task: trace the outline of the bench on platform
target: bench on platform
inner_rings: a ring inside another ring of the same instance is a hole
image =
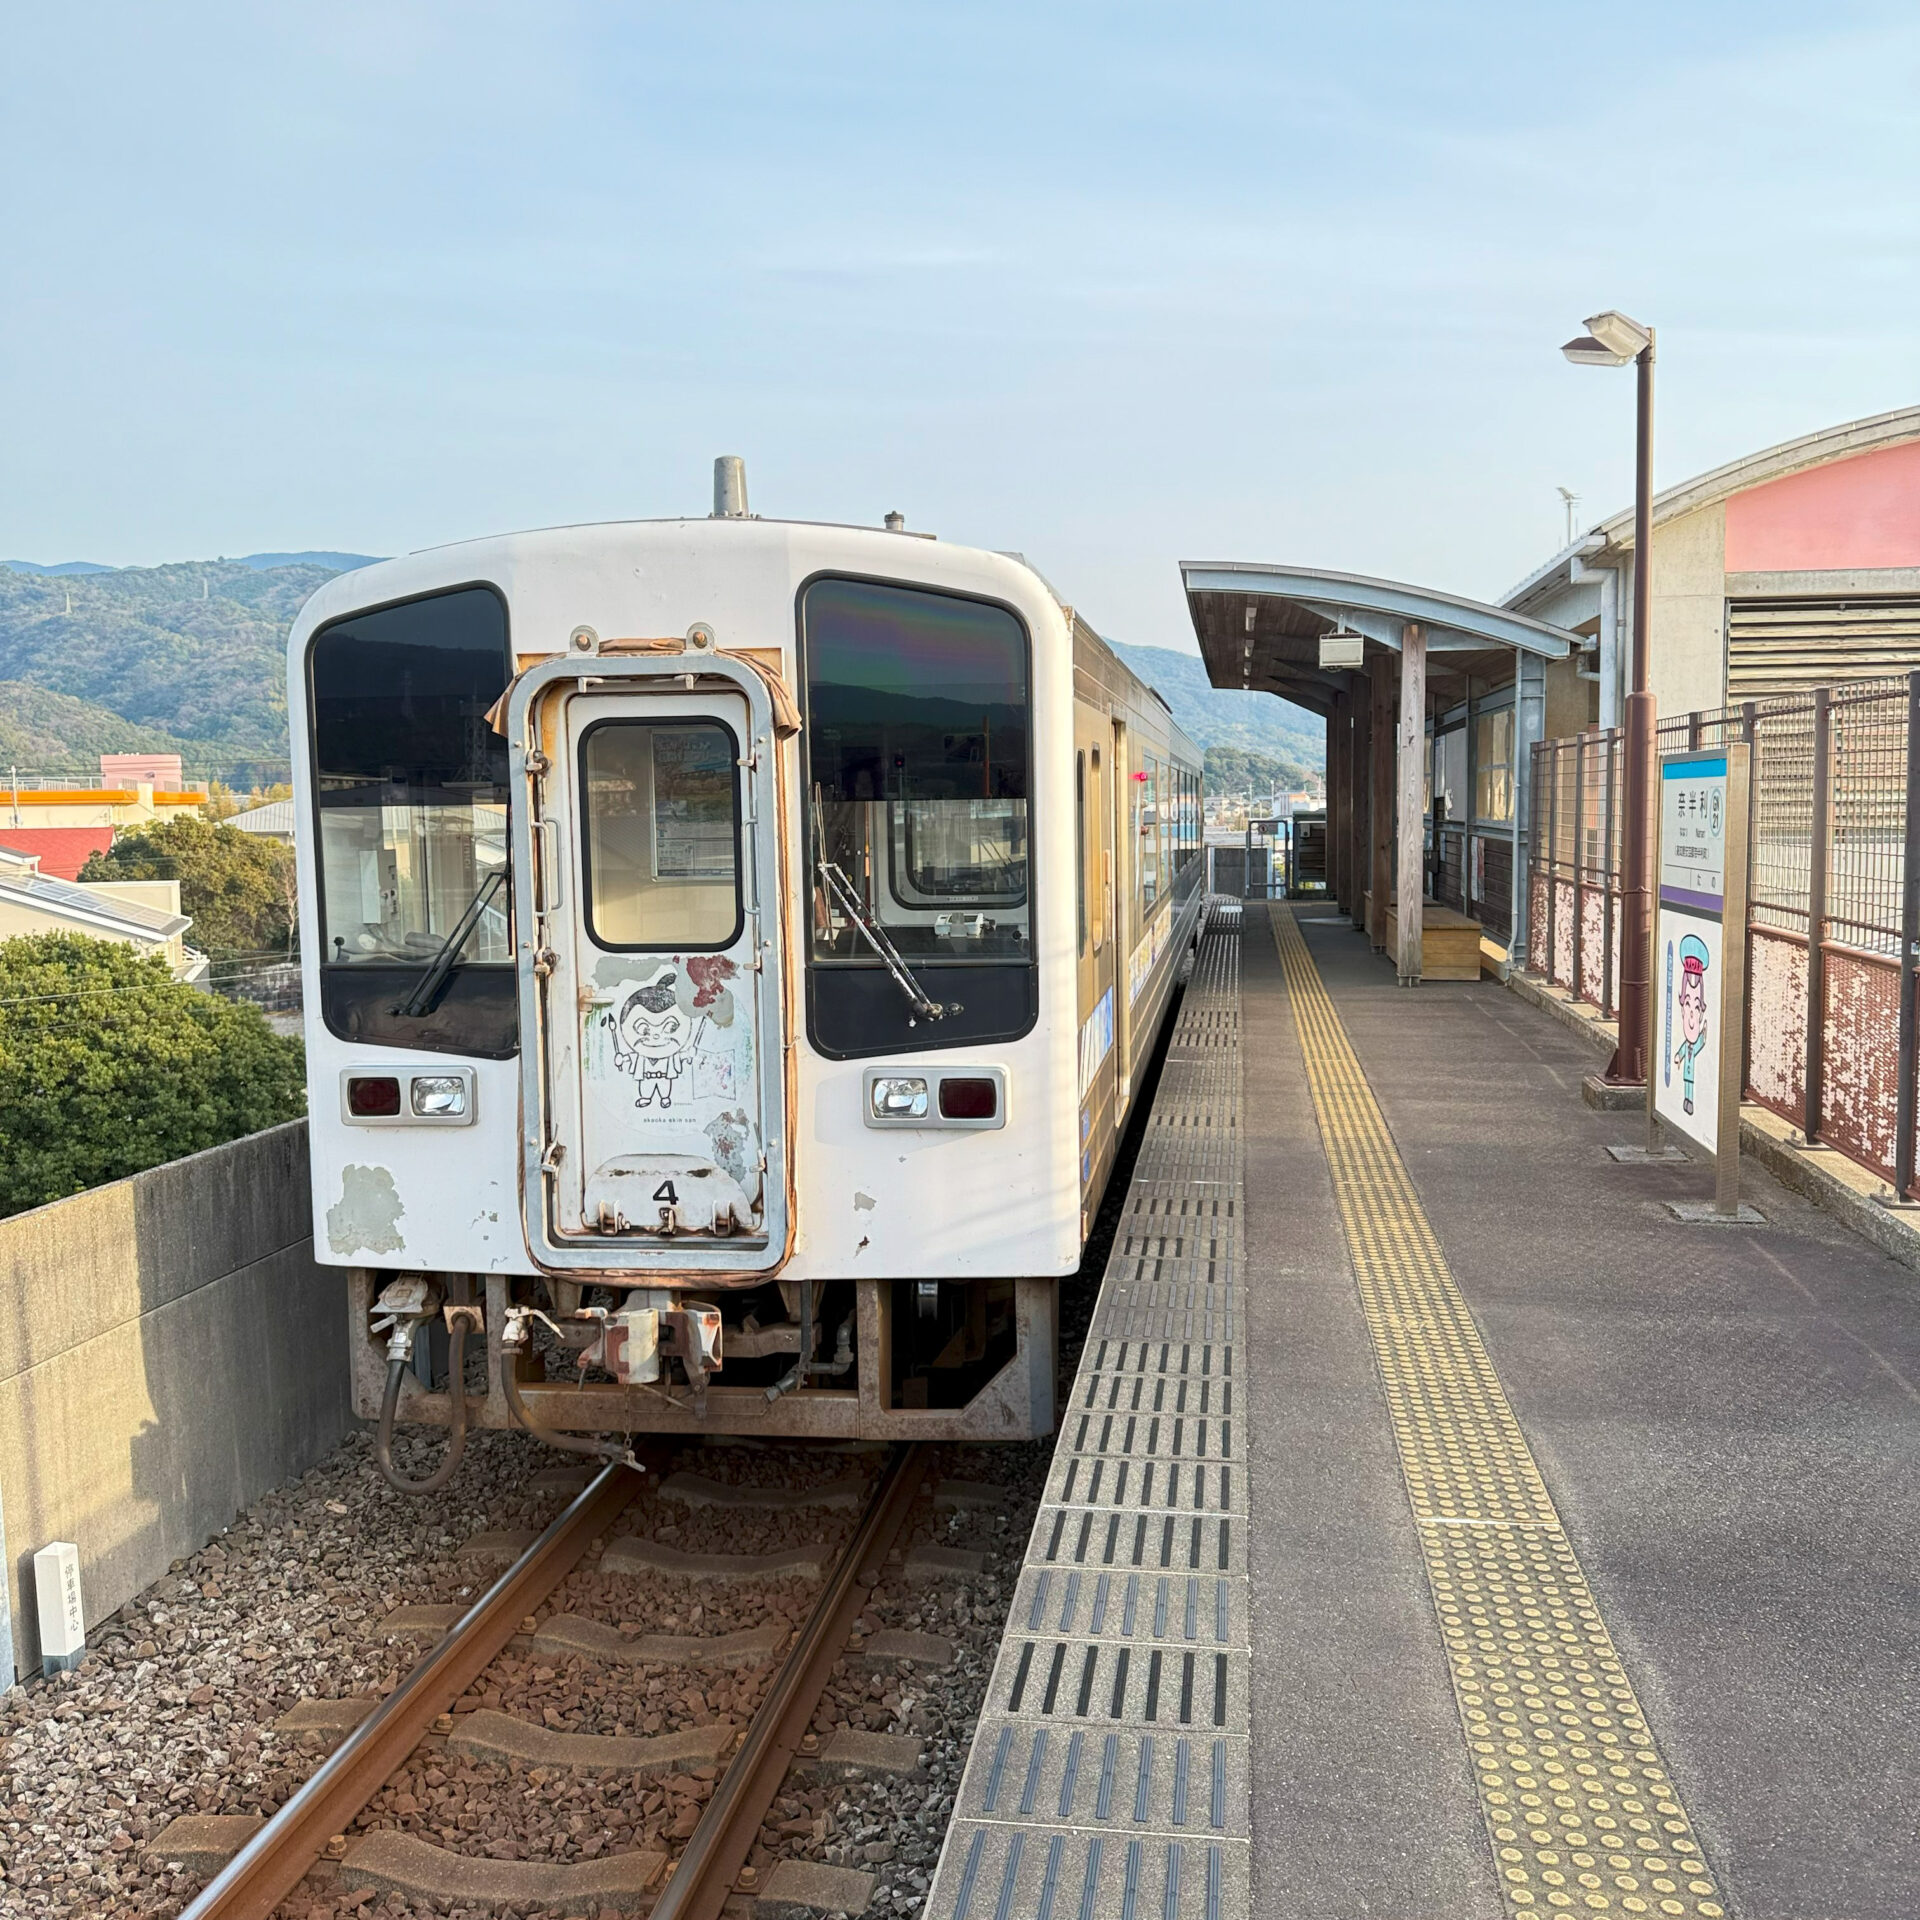
[[[1421,977],[1428,981],[1478,981],[1481,973],[1481,942],[1483,930],[1478,920],[1428,900],[1422,910]],[[1398,901],[1390,903],[1387,910],[1386,953],[1391,960],[1398,952]]]

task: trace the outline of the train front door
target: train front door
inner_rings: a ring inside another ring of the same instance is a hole
[[[524,1201],[529,1248],[540,1265],[558,1271],[769,1271],[785,1259],[789,1222],[776,737],[768,687],[748,664],[712,653],[559,660],[531,670],[517,685],[507,719],[517,775],[514,826],[526,1154]]]

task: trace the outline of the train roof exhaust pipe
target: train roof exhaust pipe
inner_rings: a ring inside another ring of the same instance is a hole
[[[744,461],[741,456],[720,456],[714,461],[713,518],[748,518],[749,513]]]

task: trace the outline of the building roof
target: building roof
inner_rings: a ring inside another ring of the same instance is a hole
[[[1741,492],[1808,468],[1920,440],[1920,405],[1831,426],[1755,452],[1655,494],[1652,517],[1656,526],[1724,501]],[[1634,512],[1631,504],[1597,524],[1548,559],[1503,595],[1501,605],[1512,608],[1565,573],[1575,559],[1593,560],[1610,550],[1629,552],[1634,544]]]
[[[1181,571],[1195,630],[1214,686],[1275,692],[1324,714],[1334,694],[1347,688],[1349,674],[1319,666],[1319,640],[1341,629],[1389,651],[1399,651],[1405,626],[1416,622],[1426,630],[1429,651],[1439,671],[1480,674],[1508,668],[1515,651],[1562,659],[1582,644],[1576,636],[1528,616],[1432,588],[1301,566],[1237,562],[1182,562]]]
[[[291,838],[294,834],[295,816],[294,804],[289,798],[265,803],[229,816],[222,824],[250,833]]]
[[[37,859],[43,872],[58,878],[75,879],[93,852],[106,852],[113,843],[114,831],[110,826],[82,827],[57,827],[26,825],[15,828],[0,818],[0,845]]]
[[[0,899],[44,913],[73,925],[77,930],[158,945],[185,932],[192,922],[188,916],[168,912],[82,884],[35,871],[22,873],[10,866],[0,870]]]

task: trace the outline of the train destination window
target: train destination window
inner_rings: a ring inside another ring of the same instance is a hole
[[[612,720],[590,726],[581,742],[581,784],[584,795],[588,926],[597,944],[608,949],[718,949],[732,944],[740,928],[736,738],[730,729],[716,721]]]
[[[822,578],[803,589],[800,612],[806,694],[807,828],[810,853],[809,1023],[816,1047],[837,1057],[1014,1037],[1030,1029],[1036,1011],[1030,909],[1029,642],[1023,623],[1005,607],[953,595],[863,580]]]
[[[484,718],[510,678],[506,605],[491,587],[473,586],[365,612],[329,624],[314,636],[307,658],[321,885],[321,981],[324,1018],[342,1038],[504,1058],[517,1048],[517,1016],[509,916],[506,747]]]

